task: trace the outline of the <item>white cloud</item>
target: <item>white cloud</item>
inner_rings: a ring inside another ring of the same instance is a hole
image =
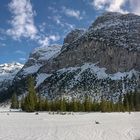
[[[58,13],[58,10],[53,7],[49,6],[48,8],[51,12],[56,13]]]
[[[129,12],[139,15],[140,15],[140,0],[92,0],[92,3],[91,3],[96,9],[100,10],[104,10],[114,12],[128,13]],[[129,10],[125,10],[124,8],[127,4],[127,9]]]
[[[19,58],[19,60],[25,62],[26,60],[26,58]]]
[[[129,0],[130,8],[132,13],[134,13],[138,15],[140,15],[140,0]]]
[[[55,15],[57,16],[50,17],[50,19],[53,19],[56,23],[57,24],[64,28],[64,30],[69,30],[67,31],[72,30],[76,27],[74,26],[76,25],[68,23],[63,19],[62,18],[60,15]],[[85,14],[84,11],[83,14]]]
[[[56,15],[58,16],[55,16],[52,18],[56,23],[62,27],[64,27],[64,24],[61,20],[62,17],[60,15]]]
[[[37,34],[37,29],[34,24],[34,18],[33,20],[34,14],[30,0],[12,0],[9,4],[9,9],[12,14],[12,18],[10,22],[10,23],[12,27],[13,28],[11,28],[7,30],[7,34],[11,36],[15,39],[20,39],[22,37],[31,38],[29,39],[34,39],[36,34]]]
[[[40,39],[38,43],[42,46],[45,47],[43,46],[48,46],[50,43],[49,38],[47,37],[43,38],[45,39]]]
[[[98,9],[104,9],[106,5],[107,5],[111,2],[108,0],[109,1],[105,0],[94,0],[92,1],[94,2],[90,3]]]
[[[38,42],[42,47],[46,47],[50,45],[50,41],[56,42],[57,41],[61,38],[60,37],[59,35],[51,35],[49,36],[41,37],[38,41]]]
[[[40,32],[44,32],[46,27],[46,23],[44,21],[40,26],[39,24],[39,28]]]
[[[92,5],[96,7],[98,9],[109,11],[114,12],[118,12],[124,13],[128,12],[126,11],[122,8],[127,1],[128,0],[94,0],[92,3]]]
[[[73,17],[79,20],[83,19],[83,16],[82,18],[81,14],[79,10],[69,9],[65,7],[62,7],[63,12],[68,16]]]
[[[125,4],[126,0],[113,0],[109,7],[108,6],[108,11],[110,11],[115,12],[113,11],[118,12],[125,13],[126,11],[122,9],[122,6]]]
[[[56,35],[51,35],[50,34],[49,39],[53,41],[58,41],[60,38],[60,36]]]
[[[65,23],[65,25],[66,25],[68,29],[72,30],[76,27],[75,26],[74,24]]]

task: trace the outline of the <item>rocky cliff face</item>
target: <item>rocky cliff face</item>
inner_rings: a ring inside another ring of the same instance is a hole
[[[64,39],[63,45],[61,51],[65,50],[67,46],[73,42],[74,41],[81,37],[84,33],[84,30],[80,29],[76,29],[74,30],[73,30],[69,33],[68,34]]]
[[[80,66],[86,62],[96,63],[98,62],[99,67],[105,67],[109,73],[114,73],[119,71],[122,72],[131,71],[129,70],[134,69],[140,72],[140,33],[139,35],[140,29],[140,17],[135,15],[130,14],[124,15],[117,13],[106,13],[97,19],[87,31],[82,35],[78,38],[68,44],[58,57],[51,63],[45,65],[43,69],[46,71],[50,72],[66,67]]]
[[[64,43],[62,44],[70,44],[74,41],[76,40],[84,34],[84,30],[80,29],[82,30],[78,29],[76,29],[74,30],[69,33],[68,34],[64,39]]]
[[[82,98],[86,93],[90,95],[96,99],[99,100],[102,95],[109,99],[116,100],[119,94],[124,94],[128,92],[140,89],[140,23],[140,17],[132,14],[128,14],[124,15],[119,13],[113,13],[109,12],[104,14],[96,19],[96,21],[85,31],[76,29],[68,34],[64,40],[63,47],[57,46],[48,47],[46,52],[46,48],[37,49],[30,55],[29,59],[23,68],[16,76],[13,83],[13,90],[17,89],[19,93],[23,94],[26,90],[26,78],[30,75],[34,76],[36,83],[36,88],[39,94],[42,94],[50,98],[54,98],[58,96],[62,96],[75,97]],[[48,48],[51,50],[52,54],[48,50]],[[17,88],[17,84],[19,88]]]

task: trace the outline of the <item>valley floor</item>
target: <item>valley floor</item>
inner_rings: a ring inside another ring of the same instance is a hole
[[[140,112],[134,113],[128,114],[130,113],[76,113],[69,115],[56,115],[49,114],[46,112],[39,113],[39,115],[35,115],[35,113],[12,112],[4,112],[0,111],[0,140],[140,140]],[[99,121],[99,124],[96,124],[95,121]]]

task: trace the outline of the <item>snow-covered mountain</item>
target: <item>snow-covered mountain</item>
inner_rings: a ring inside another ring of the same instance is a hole
[[[7,64],[9,63],[1,64],[0,65],[0,82],[2,83],[4,81],[9,80],[13,80],[13,79],[19,70],[21,70],[21,69],[23,66],[24,65],[16,62],[12,62],[14,63],[11,63]]]
[[[13,85],[12,84],[12,82],[17,73],[20,71],[23,66],[22,64],[15,62],[11,63],[7,64],[9,63],[2,64],[0,66],[0,93],[3,95],[1,92],[7,91],[9,86]]]
[[[13,81],[11,91],[15,91],[19,94],[25,93],[27,85],[27,79],[30,74],[35,78],[36,84],[36,88],[39,94],[42,94],[50,98],[54,98],[62,96],[69,97],[76,97],[81,98],[87,94],[98,100],[103,96],[104,96],[108,99],[116,100],[120,94],[124,94],[128,92],[140,89],[140,33],[140,16],[135,15],[131,14],[123,14],[117,13],[107,12],[96,19],[94,23],[85,31],[78,29],[72,31],[65,37],[63,45],[55,45],[47,47],[38,48],[30,54],[29,58],[22,69],[17,73]]]
[[[16,93],[20,95],[26,91],[27,79],[29,75],[31,75],[35,77],[36,81],[36,87],[37,87],[42,83],[43,83],[45,79],[50,75],[45,73],[40,73],[39,71],[41,67],[42,67],[50,61],[59,55],[62,46],[60,45],[53,45],[51,46],[45,47],[41,47],[37,48],[32,52],[30,53],[29,58],[22,68],[20,70],[14,77],[13,81],[12,82],[12,86],[9,87],[10,91],[8,90],[6,95],[12,95],[13,93],[14,92],[18,92]],[[2,94],[3,95],[3,93],[0,93],[0,98]],[[2,98],[1,98],[3,100],[3,96]]]

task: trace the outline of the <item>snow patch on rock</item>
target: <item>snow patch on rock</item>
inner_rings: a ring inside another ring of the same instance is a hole
[[[36,65],[38,64],[31,66],[24,69],[24,71],[25,75],[29,74],[33,74],[37,72],[41,66],[42,65]]]
[[[119,72],[112,74],[107,74],[106,72],[106,68],[99,68],[101,67],[97,66],[97,63],[94,64],[90,63],[86,63],[80,67],[72,67],[60,69],[59,72],[63,72],[61,73],[73,71],[80,69],[82,70],[78,73],[79,74],[75,76],[75,80],[77,80],[81,77],[80,76],[85,70],[90,69],[91,72],[95,74],[98,78],[99,79],[103,79],[110,78],[112,80],[120,80],[124,77],[128,76],[128,78],[130,78],[134,75],[132,74],[136,75],[138,72],[134,70],[134,69],[128,72]]]
[[[38,74],[36,78],[36,87],[38,87],[42,82],[43,84],[44,80],[51,76],[51,74],[41,73],[42,74]]]
[[[59,52],[60,52],[61,48],[61,46],[59,45],[51,45],[53,46],[44,47],[40,47],[35,49],[32,53],[33,56],[35,54],[39,56],[38,60],[49,60],[51,57]]]

